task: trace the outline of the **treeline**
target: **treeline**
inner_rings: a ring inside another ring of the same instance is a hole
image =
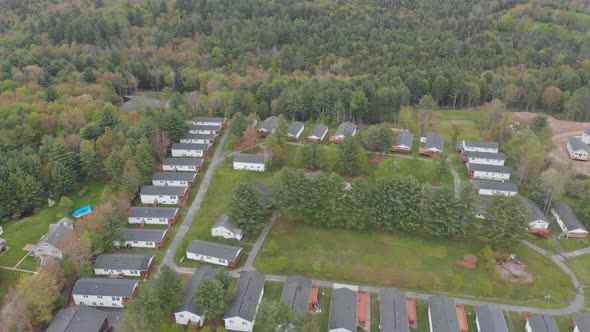
[[[425,232],[433,236],[442,236],[454,238],[469,238],[476,237],[494,246],[503,247],[513,246],[525,236],[528,218],[526,205],[520,196],[509,197],[498,195],[489,197],[490,205],[481,210],[478,205],[478,197],[469,184],[465,185],[457,196],[450,187],[431,187],[430,184],[422,185],[412,176],[387,176],[378,178],[373,185],[361,177],[348,182],[336,174],[317,173],[310,177],[300,170],[285,168],[276,175],[273,192],[277,207],[285,215],[315,226],[336,227],[359,230],[368,229],[409,232]],[[485,214],[489,221],[483,223],[476,218],[477,213]]]

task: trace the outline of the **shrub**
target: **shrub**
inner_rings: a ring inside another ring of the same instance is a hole
[[[279,247],[278,249],[278,245],[275,240],[270,240],[264,249],[265,254],[266,254],[269,256],[274,256],[278,253]]]
[[[59,202],[59,206],[61,207],[68,208],[72,208],[73,206],[73,202],[69,197],[65,196],[62,196]]]

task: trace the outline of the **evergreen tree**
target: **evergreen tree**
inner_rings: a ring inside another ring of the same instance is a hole
[[[111,182],[115,185],[119,185],[120,183],[121,177],[124,169],[125,161],[121,155],[121,153],[117,151],[114,151],[109,154],[104,163],[105,171],[109,177]]]
[[[219,317],[224,313],[227,302],[226,290],[223,287],[222,283],[218,280],[205,278],[199,285],[196,291],[197,303],[203,310],[206,316],[212,319]]]
[[[173,312],[171,311],[180,304],[180,297],[182,289],[182,284],[179,276],[177,272],[171,269],[168,265],[165,265],[161,268],[159,276],[154,280],[154,291],[158,299],[161,310],[165,313]]]
[[[260,200],[260,196],[255,187],[251,184],[240,184],[233,190],[231,200],[229,217],[230,215],[232,221],[241,226],[245,232],[253,232],[263,227],[265,221],[264,218],[264,208]]]
[[[63,196],[67,196],[73,192],[76,188],[76,174],[72,169],[61,162],[56,162],[53,166],[51,170],[51,188],[53,192],[54,199],[59,199]]]
[[[509,248],[513,247],[526,237],[527,231],[528,217],[526,213],[527,207],[523,199],[519,196],[514,196],[494,195],[491,199],[491,204],[486,210],[487,215],[492,222],[489,231],[485,233],[484,237],[487,242],[494,247]]]
[[[378,179],[375,186],[372,191],[372,196],[374,216],[373,219],[377,226],[390,230],[397,229],[408,231],[416,230],[420,225],[420,211],[421,187],[415,178],[411,176],[406,177],[396,176],[391,177],[383,177]]]
[[[86,179],[90,180],[94,180],[99,177],[101,168],[97,153],[94,146],[94,142],[87,140],[82,140],[80,146],[79,156],[81,167],[81,172],[85,175]]]
[[[305,143],[302,149],[302,161],[304,168],[315,169],[321,168],[321,162],[324,158],[324,147],[316,143]]]
[[[310,181],[304,202],[303,209],[304,219],[306,223],[324,226],[333,227],[340,223],[342,219],[341,210],[341,204],[345,188],[345,182],[341,177],[335,174],[327,175],[321,171]]]
[[[261,303],[256,315],[255,330],[262,332],[283,332],[290,331],[294,328],[291,324],[295,323],[295,317],[288,304],[283,301],[272,301],[264,299]]]
[[[340,166],[341,172],[348,175],[355,175],[360,173],[361,167],[361,161],[360,157],[359,152],[362,148],[356,138],[351,136],[346,136],[340,146],[340,151],[341,155]]]
[[[117,127],[120,121],[119,116],[119,110],[113,104],[107,103],[100,114],[98,120],[98,125],[103,131],[107,128],[113,129]],[[92,138],[87,138],[90,139]]]
[[[372,212],[371,191],[368,183],[365,179],[359,178],[352,181],[350,190],[347,191],[342,204],[342,208],[344,209],[343,218],[345,221],[345,228],[360,230],[367,228],[371,219]]]
[[[164,313],[161,309],[157,293],[153,290],[147,287],[143,287],[135,298],[132,298],[127,305],[125,312],[126,314],[122,326],[122,330],[130,332],[151,331],[155,331],[160,322],[163,318]]]
[[[133,158],[136,167],[140,174],[142,181],[146,182],[150,180],[152,176],[155,166],[154,158],[151,154],[150,150],[150,146],[147,139],[143,136],[136,147],[135,152]]]
[[[125,164],[123,173],[121,176],[121,188],[128,193],[130,197],[135,197],[139,191],[142,183],[141,175],[138,170],[133,160],[128,160]]]
[[[162,114],[160,121],[160,129],[168,134],[168,137],[174,142],[178,141],[185,135],[188,130],[188,126],[186,122],[186,117],[184,113],[180,110],[171,110]]]
[[[244,115],[240,112],[236,113],[235,113],[229,123],[228,127],[231,134],[234,138],[238,140],[242,138],[245,132],[249,125],[248,121]]]

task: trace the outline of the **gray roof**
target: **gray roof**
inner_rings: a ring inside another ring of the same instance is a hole
[[[288,126],[287,133],[289,135],[296,136],[300,129],[301,130],[304,126],[305,125],[301,122],[297,121],[292,123]]]
[[[189,130],[190,131],[212,131],[217,132],[221,131],[222,127],[221,123],[217,125],[190,125]]]
[[[529,212],[529,220],[530,222],[540,220],[547,222],[548,222],[547,218],[543,212],[535,202],[528,198],[525,198],[525,202],[527,203]]]
[[[185,166],[193,166],[197,167],[203,164],[204,160],[201,158],[165,158],[163,162],[163,165],[168,165],[172,166],[176,165]]]
[[[441,135],[434,133],[433,133],[426,136],[425,148],[428,149],[435,148],[441,151],[443,151],[444,145],[444,139]]]
[[[410,330],[408,318],[408,314],[407,301],[405,292],[392,288],[380,289],[379,298],[380,322],[380,332],[409,332]]]
[[[573,320],[578,328],[580,332],[590,332],[590,313],[581,313],[573,316]]]
[[[312,280],[301,276],[291,276],[286,279],[283,289],[281,299],[288,304],[294,313],[299,314],[303,314],[309,311],[309,306],[311,294],[312,284]]]
[[[140,194],[143,195],[148,195],[169,196],[167,195],[183,196],[188,189],[186,186],[142,186]]]
[[[204,122],[217,123],[221,124],[226,121],[226,118],[224,117],[193,117],[192,121],[195,122]]]
[[[128,241],[153,242],[159,242],[163,240],[167,232],[167,229],[138,229],[132,228],[134,229],[124,229],[123,231],[122,238]]]
[[[54,247],[58,248],[60,240],[67,236],[73,232],[73,221],[66,217],[65,217],[61,219],[56,223],[50,225],[48,233],[41,238],[40,243],[45,242],[50,244]]]
[[[590,128],[588,128],[584,130],[584,133],[588,135],[590,135]]]
[[[276,125],[278,121],[278,117],[276,116],[273,116],[266,118],[261,125],[259,129],[260,130],[262,130],[270,132],[273,130]]]
[[[160,180],[167,181],[185,181],[189,182],[193,181],[196,177],[196,173],[186,172],[155,172],[154,174],[153,172],[152,180],[156,180],[156,181]]]
[[[224,214],[217,221],[213,226],[213,228],[219,227],[223,227],[234,232],[236,234],[240,234],[242,233],[242,229],[237,226],[230,221],[229,216]]]
[[[179,208],[169,207],[131,207],[128,213],[128,217],[141,218],[143,217],[148,218],[166,218],[171,219],[175,218],[178,212]]]
[[[335,329],[342,328],[351,331],[356,331],[358,322],[357,315],[358,317],[357,306],[358,296],[357,292],[347,288],[339,288],[332,291],[332,295],[330,308],[329,329]]]
[[[339,136],[352,135],[355,131],[357,127],[354,123],[350,122],[344,122],[339,125],[336,131],[334,136]]]
[[[469,158],[481,159],[500,160],[505,160],[505,156],[504,154],[500,152],[496,153],[480,152],[478,151],[474,152],[470,151],[463,152],[463,156]]]
[[[396,146],[400,146],[402,145],[410,147],[412,147],[414,135],[410,132],[408,131],[404,131],[399,133],[398,134],[396,142]]]
[[[511,168],[507,166],[489,165],[485,164],[469,163],[469,170],[473,171],[486,172],[490,172],[506,174],[510,174],[511,172]]]
[[[224,259],[231,261],[235,260],[239,255],[243,249],[241,247],[233,246],[214,242],[199,240],[192,240],[186,250],[188,252],[201,255]]]
[[[187,311],[200,316],[203,314],[203,309],[199,306],[197,302],[196,291],[199,285],[203,279],[212,279],[216,277],[217,271],[209,266],[205,266],[199,268],[191,277],[191,278],[187,283],[184,290],[180,301],[181,305],[176,308],[173,312],[178,312]]]
[[[153,255],[139,254],[113,253],[111,254],[101,254],[97,256],[95,261],[94,268],[103,269],[128,270],[147,271],[154,256]]]
[[[470,147],[478,148],[495,149],[499,149],[499,146],[497,142],[478,141],[464,140],[464,145]]]
[[[188,133],[181,138],[184,139],[193,139],[210,140],[214,140],[216,135],[212,133],[204,134],[206,133],[198,133],[194,134]]]
[[[475,308],[477,319],[479,323],[479,332],[508,332],[506,322],[502,310],[488,305],[482,305]]]
[[[459,324],[457,315],[455,302],[449,298],[441,296],[433,296],[428,299],[431,319],[431,330],[439,332],[459,332]]]
[[[260,298],[263,291],[265,280],[265,276],[255,271],[241,272],[234,295],[231,300],[225,313],[223,318],[239,317],[248,321],[253,321]]]
[[[172,150],[179,150],[177,149],[184,150],[189,150],[206,151],[211,147],[207,144],[191,143],[173,143],[171,147]]]
[[[263,164],[267,161],[265,155],[261,154],[247,154],[239,153],[234,156],[234,162],[250,163]]]
[[[312,137],[323,138],[327,132],[329,127],[323,124],[318,124],[316,125],[315,125],[308,137]]]
[[[556,203],[553,207],[568,230],[581,229],[586,230],[584,225],[578,218],[571,207],[564,203]]]
[[[270,203],[271,190],[270,186],[264,184],[259,182],[254,182],[250,184],[255,187],[255,188],[259,194],[261,203],[264,207],[268,207],[272,205],[271,201]]]
[[[560,332],[555,321],[552,317],[544,315],[536,315],[534,316],[528,316],[528,323],[530,327],[532,332]]]
[[[508,181],[504,182],[496,181],[472,180],[472,184],[475,189],[493,190],[498,191],[502,191],[517,192],[519,187],[513,182]]]
[[[123,97],[124,103],[118,107],[125,112],[138,111],[138,108],[145,106],[151,107],[159,109],[163,109],[164,108],[159,100],[155,99],[148,98],[141,96],[127,95]]]
[[[587,146],[586,144],[582,142],[580,138],[573,136],[575,137],[570,137],[569,136],[568,141],[574,151],[581,150],[587,151]]]
[[[89,306],[79,305],[60,310],[56,315],[47,329],[46,332],[78,332],[82,331],[93,332],[100,332],[100,329],[107,318],[107,313]]]
[[[139,280],[129,279],[120,279],[98,278],[80,278],[75,284],[71,294],[82,295],[112,296],[117,296],[130,298],[139,282]]]

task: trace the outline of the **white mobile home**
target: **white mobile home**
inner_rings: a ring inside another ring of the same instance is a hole
[[[525,332],[559,332],[559,330],[555,320],[552,317],[544,315],[536,315],[527,317],[527,322],[525,326]]]
[[[191,134],[189,133],[180,139],[180,143],[195,144],[203,144],[212,145],[215,141],[217,137],[215,134]]]
[[[236,288],[236,291],[229,304],[224,316],[224,321],[226,330],[237,331],[252,332],[254,326],[256,314],[264,293],[265,276],[255,271],[241,272]]]
[[[322,142],[326,135],[328,131],[328,127],[326,125],[322,124],[317,124],[312,130],[310,134],[308,136],[306,140],[308,142],[314,142],[318,143]]]
[[[562,203],[557,203],[551,208],[550,212],[560,227],[562,231],[561,236],[568,238],[585,238],[588,236],[588,232],[586,228],[582,222],[578,218],[571,207],[569,205]]]
[[[174,186],[144,186],[141,188],[140,195],[142,204],[152,204],[157,205],[161,204],[166,205],[178,205],[180,206],[184,204],[188,195],[188,187]]]
[[[512,182],[485,181],[483,180],[473,180],[472,185],[479,195],[491,195],[500,194],[508,196],[513,196],[518,193],[518,189],[516,184]]]
[[[81,305],[107,307],[116,307],[123,308],[131,298],[134,298],[139,288],[139,280],[129,279],[92,278],[80,278],[75,284],[72,291],[72,296],[76,305]]]
[[[205,279],[211,279],[215,278],[217,271],[210,267],[205,266],[199,268],[192,276],[190,280],[186,283],[186,287],[182,294],[181,305],[174,309],[173,313],[175,317],[175,323],[190,327],[197,328],[202,327],[206,319],[204,310],[198,305],[197,300],[196,291],[201,282]]]
[[[469,178],[474,179],[494,180],[501,181],[505,181],[509,180],[511,175],[511,171],[510,167],[506,166],[501,166],[482,164],[476,164],[478,163],[471,164],[467,163],[466,167]]]
[[[275,127],[278,122],[278,117],[274,116],[271,116],[264,120],[260,127],[257,131],[258,135],[262,137],[266,137],[267,136],[274,132]]]
[[[524,198],[528,206],[529,214],[529,230],[539,230],[548,229],[549,225],[548,219],[538,205],[529,198]]]
[[[185,187],[187,186],[191,187],[194,185],[196,178],[196,173],[188,172],[154,172],[152,178],[152,185],[157,186],[174,186]]]
[[[227,122],[227,118],[223,117],[193,117],[192,121],[192,125],[214,126],[216,126],[222,125],[224,128]]]
[[[463,163],[464,162],[471,164],[469,165],[478,164],[491,165],[500,166],[504,166],[505,160],[505,155],[502,153],[471,152],[464,152],[462,156]]]
[[[475,141],[463,140],[461,146],[462,152],[474,152],[495,153],[499,153],[499,146],[497,142]]]
[[[221,237],[226,239],[230,239],[241,240],[243,236],[243,233],[241,228],[231,222],[228,215],[222,215],[219,219],[213,226],[211,229],[212,236],[217,237]]]
[[[587,144],[583,143],[581,139],[577,137],[570,137],[567,142],[566,147],[571,159],[575,160],[586,161],[588,160],[588,155]]]
[[[202,157],[206,157],[210,147],[210,145],[206,144],[177,143],[173,143],[171,149],[171,153],[173,157]]]
[[[40,258],[53,258],[62,259],[63,255],[61,250],[62,240],[73,232],[73,221],[68,218],[62,218],[57,223],[49,225],[49,231],[40,240],[35,246],[32,252],[33,256]]]
[[[188,133],[191,134],[214,134],[214,135],[218,136],[223,127],[220,123],[215,125],[190,125]]]
[[[120,233],[116,234],[112,244],[116,247],[139,248],[162,248],[164,245],[167,238],[167,229],[125,229]],[[124,241],[121,245],[120,241]]]
[[[200,158],[165,158],[162,164],[161,171],[168,171],[177,172],[175,171],[184,172],[198,172],[203,168],[204,159]]]
[[[178,216],[179,208],[169,207],[130,207],[128,214],[128,223],[132,224],[149,225],[155,225],[170,226],[175,223]]]
[[[262,154],[246,154],[240,153],[235,155],[233,165],[234,170],[242,170],[257,171],[264,172],[266,169],[265,165],[266,163],[266,157]]]
[[[190,259],[206,263],[210,263],[223,266],[234,267],[242,256],[243,248],[214,242],[199,240],[192,240],[186,250],[187,259]]]
[[[94,266],[94,271],[95,275],[108,276],[124,276],[139,277],[146,278],[154,262],[154,255],[136,254],[113,253],[111,254],[102,254],[97,256]]]
[[[301,122],[297,121],[290,124],[287,130],[287,139],[290,140],[294,141],[298,140],[300,136],[304,129],[304,124]]]

